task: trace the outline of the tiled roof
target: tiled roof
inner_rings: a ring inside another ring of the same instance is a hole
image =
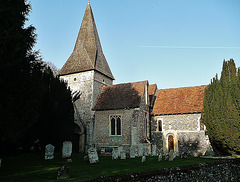
[[[149,95],[154,95],[157,89],[157,85],[155,84],[151,84],[153,85],[149,85],[148,89]]]
[[[114,79],[114,78],[105,57],[103,53],[101,45],[96,26],[94,18],[90,4],[88,4],[85,12],[81,26],[75,45],[74,49],[72,53],[66,62],[63,66],[59,73],[59,75],[63,75],[80,72],[90,70],[96,70],[102,73],[110,78]]]
[[[136,108],[140,106],[141,101],[144,91],[145,86],[148,84],[148,81],[140,81],[142,82],[127,83],[114,85],[112,86],[104,86],[98,98],[95,106],[92,110],[108,110],[119,109],[132,108]]]
[[[156,96],[157,96],[152,113],[153,115],[168,114],[187,113],[202,112],[203,107],[204,91],[205,87],[206,89],[206,85],[202,86],[200,86],[190,87],[179,88],[167,89],[157,90]]]

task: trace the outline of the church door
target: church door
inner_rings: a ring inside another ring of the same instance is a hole
[[[174,151],[174,139],[172,135],[171,134],[168,138],[168,149],[169,151],[172,150]]]

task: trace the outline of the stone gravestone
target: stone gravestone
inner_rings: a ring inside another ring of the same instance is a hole
[[[49,144],[47,146],[46,144],[45,151],[45,160],[49,159],[53,159],[54,157],[54,149],[55,147],[53,145]]]
[[[169,153],[169,161],[173,161],[174,159],[174,151],[172,149]]]
[[[70,169],[65,165],[63,166],[62,167],[58,169],[57,178],[58,179],[66,179],[70,178]]]
[[[146,160],[146,156],[142,156],[142,162],[145,162]]]
[[[126,154],[125,150],[122,150],[120,156],[121,154],[121,159],[126,159]]]
[[[144,156],[148,156],[149,153],[148,148],[149,147],[145,146],[143,147],[144,151]]]
[[[160,153],[158,157],[158,162],[162,161],[162,154]]]
[[[143,144],[139,144],[138,147],[138,156],[142,157],[143,155]]]
[[[119,148],[118,146],[118,150],[119,158],[121,156],[121,152],[123,149],[123,147],[121,145]]]
[[[152,156],[157,156],[157,146],[156,145],[152,145]]]
[[[135,158],[135,148],[136,147],[132,146],[130,148],[130,158]]]
[[[169,155],[167,153],[165,156],[165,160],[169,160]]]
[[[64,142],[63,143],[62,154],[62,158],[66,158],[71,157],[72,151],[72,142],[70,141],[66,141]]]
[[[114,148],[112,151],[112,160],[114,160],[118,159],[119,155],[119,153],[118,148]]]
[[[90,164],[96,163],[100,161],[99,160],[97,152],[95,148],[89,148],[88,151],[88,157]]]

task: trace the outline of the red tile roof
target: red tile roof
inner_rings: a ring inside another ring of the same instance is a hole
[[[189,87],[179,88],[167,89],[157,90],[156,94],[157,98],[155,102],[152,114],[154,115],[167,114],[187,113],[202,112],[203,107],[204,91],[205,87],[206,89],[206,85],[201,86]]]
[[[97,100],[96,104],[93,109],[94,110],[108,110],[119,109],[132,108],[136,108],[140,106],[142,96],[143,96],[145,85],[147,85],[149,81],[143,81],[141,82],[127,83],[114,85],[112,86],[104,86]]]
[[[148,89],[149,95],[154,95],[157,89],[157,85],[155,84],[151,84],[153,85],[149,85]]]

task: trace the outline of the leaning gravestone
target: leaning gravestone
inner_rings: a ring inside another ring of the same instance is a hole
[[[62,167],[58,169],[57,178],[58,179],[66,179],[70,178],[70,169],[65,165],[63,166]]]
[[[118,148],[114,148],[112,151],[112,160],[114,160],[118,159],[119,153]]]
[[[130,158],[135,158],[135,148],[136,147],[132,146],[130,148]]]
[[[162,154],[160,153],[158,157],[158,162],[162,161]]]
[[[66,141],[64,142],[63,143],[62,154],[62,158],[66,158],[71,157],[72,151],[72,142],[70,141]]]
[[[148,156],[149,152],[148,147],[146,146],[143,147],[144,151],[144,156]]]
[[[143,155],[143,144],[138,144],[138,156],[142,157]]]
[[[99,160],[97,152],[95,148],[89,148],[88,151],[88,156],[90,164],[97,163]]]
[[[157,156],[157,146],[156,145],[152,145],[152,156]]]
[[[53,145],[49,144],[47,146],[46,144],[45,151],[45,160],[49,159],[53,159],[54,157],[54,149],[55,147]]]
[[[122,150],[120,155],[122,156],[120,156],[121,158],[122,159],[126,159],[126,154],[125,150]]]
[[[169,153],[169,161],[173,161],[174,159],[174,151],[172,149]]]
[[[146,160],[146,156],[142,156],[142,162],[145,162]]]

